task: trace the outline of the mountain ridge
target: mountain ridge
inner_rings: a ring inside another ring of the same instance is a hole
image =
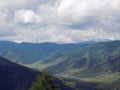
[[[103,85],[100,84],[100,88],[109,88],[108,90],[112,90],[108,87],[112,86],[111,88],[117,87],[119,86],[118,82],[119,84],[120,76],[119,78],[120,72],[120,67],[119,69],[120,63],[120,41],[109,41],[105,42],[101,42],[85,44],[58,44],[50,43],[36,44],[26,43],[14,44],[14,43],[9,45],[10,42],[9,42],[5,44],[0,44],[0,55],[4,57],[8,57],[6,58],[11,60],[11,61],[23,64],[26,66],[40,70],[46,70],[58,77],[72,78],[89,82],[102,83]],[[71,82],[73,81],[72,79]]]
[[[41,72],[34,70],[31,69],[15,63],[8,60],[2,57],[0,57],[0,90],[29,90],[32,84],[35,80],[37,74],[41,74]],[[73,89],[63,84],[63,82],[57,78],[55,78],[54,82],[56,83],[61,90],[73,90]]]

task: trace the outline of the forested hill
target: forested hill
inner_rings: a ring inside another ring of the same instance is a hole
[[[61,50],[66,50],[71,49],[75,47],[85,46],[86,45],[91,44],[90,42],[86,43],[88,42],[76,44],[59,44],[47,42],[45,43],[29,43],[25,42],[21,43],[17,43],[8,41],[0,41],[0,56],[4,57],[14,62],[24,64],[31,64],[47,57],[53,53],[54,53]]]
[[[35,80],[37,74],[42,74],[41,72],[35,71],[31,69],[25,67],[12,62],[4,58],[0,57],[0,90],[29,90],[32,84]],[[54,81],[57,86],[58,84],[58,87],[62,90],[72,90],[71,88],[65,85],[64,85],[62,81],[56,78],[55,77],[55,81]]]
[[[34,80],[35,77],[38,72],[36,71],[34,71],[30,69],[14,63],[5,59],[5,58],[0,57],[0,90],[27,90],[29,89],[31,85]]]

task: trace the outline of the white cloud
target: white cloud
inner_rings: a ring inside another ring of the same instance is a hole
[[[109,0],[61,0],[61,1],[58,7],[59,14],[62,19],[67,21],[70,22],[79,22],[84,20],[89,17],[100,17],[104,15],[104,16],[108,15],[107,16],[111,14],[115,14],[117,11],[117,13],[120,12],[120,1],[118,0],[111,1]]]
[[[38,8],[38,12],[40,16],[41,16],[44,21],[43,22],[50,25],[50,24],[54,24],[55,25],[59,23],[59,19],[57,11],[57,8],[55,6],[51,6],[51,4],[42,4],[44,5],[40,5]]]
[[[23,9],[21,10],[20,10],[16,12],[15,13],[15,21],[19,22],[17,23],[29,24],[33,24],[40,23],[41,19],[42,18],[33,11],[31,10],[27,10]]]
[[[113,33],[109,32],[109,33],[103,30],[97,30],[99,29],[94,30],[91,28],[90,28],[87,30],[76,30],[70,29],[72,30],[63,29],[52,27],[46,27],[48,28],[43,28],[39,29],[39,28],[35,30],[29,29],[27,31],[27,28],[25,28],[21,30],[21,28],[18,28],[18,32],[17,30],[18,36],[14,37],[14,41],[20,42],[22,41],[26,42],[24,41],[33,42],[50,42],[65,43],[73,43],[78,42],[91,40],[93,39],[97,40],[101,39],[100,40],[104,39],[115,40],[119,38],[120,38],[118,33]]]
[[[113,40],[118,39],[120,40],[120,11],[120,0],[112,0],[114,1],[106,0],[0,0],[0,29],[0,33],[2,37],[1,39],[8,40],[6,39],[11,40],[21,42],[19,41],[36,42],[76,42],[94,39],[108,39]],[[14,32],[12,33],[10,35],[10,32]],[[7,35],[9,36],[11,37],[7,37]]]

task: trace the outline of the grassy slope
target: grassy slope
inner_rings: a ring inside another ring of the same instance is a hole
[[[5,41],[0,41],[0,54],[1,56],[6,58],[17,63],[27,64],[31,64],[45,58],[46,57],[47,57],[52,53],[53,53],[62,49],[67,50],[65,49],[70,49],[74,47],[78,47],[83,45],[75,44],[63,44],[47,43],[17,43]]]
[[[58,52],[57,53],[61,54],[61,57],[68,56],[65,58],[53,58],[59,55],[55,53],[54,55],[49,57],[50,58],[44,59],[44,61],[42,63],[41,62],[35,66],[39,66],[41,63],[42,65],[43,65],[42,70],[47,67],[48,67],[47,70],[54,71],[56,71],[56,76],[70,78],[70,77],[76,79],[82,80],[88,82],[92,82],[99,83],[99,85],[95,88],[112,88],[112,89],[117,87],[117,88],[119,87],[118,83],[119,83],[120,76],[119,69],[113,66],[116,66],[116,63],[118,64],[119,63],[118,59],[115,63],[114,62],[112,67],[114,68],[115,72],[111,72],[109,69],[113,70],[110,68],[111,64],[109,61],[112,59],[116,58],[120,56],[120,42],[108,42],[110,43],[97,44],[89,46],[86,46],[84,47],[71,50]],[[55,62],[59,61],[61,60],[60,64],[55,64]],[[45,61],[48,61],[52,59],[54,60],[49,63]],[[91,72],[89,68],[96,68],[91,70],[93,71]],[[86,62],[81,61],[83,60],[86,60]],[[73,82],[72,82],[68,84],[73,84]],[[98,68],[99,66],[101,67],[96,69],[97,66]],[[111,60],[114,61],[116,60]],[[40,68],[42,67],[38,67]],[[62,54],[63,53],[65,54]],[[75,62],[72,62],[73,61]]]
[[[118,87],[119,79],[119,73],[113,72],[108,71],[109,67],[108,65],[103,65],[102,68],[98,69],[95,68],[105,63],[111,59],[112,57],[113,59],[115,58],[119,56],[120,56],[120,43],[119,41],[115,41],[113,42],[109,42],[105,43],[95,44],[83,47],[79,47],[71,48],[65,50],[63,49],[59,51],[54,52],[49,54],[48,57],[46,57],[40,61],[39,61],[35,63],[30,64],[30,67],[35,68],[42,70],[49,70],[56,74],[57,76],[61,76],[75,78],[89,82],[94,82],[101,83],[96,87],[103,88],[107,88],[111,86],[111,88]],[[96,69],[92,69],[92,73],[90,68],[94,68]],[[31,52],[34,53],[38,53],[36,52]],[[21,52],[23,52],[22,50]],[[29,58],[31,58],[30,56]],[[107,73],[106,71],[107,69]],[[34,58],[34,55],[33,56]],[[84,61],[86,62],[83,62]],[[102,70],[104,71],[101,71]]]

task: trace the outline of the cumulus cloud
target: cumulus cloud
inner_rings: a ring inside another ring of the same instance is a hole
[[[21,10],[20,10],[16,12],[15,13],[15,20],[17,23],[26,24],[33,24],[40,23],[41,19],[42,18],[33,11],[31,10],[27,10],[23,9]]]
[[[65,42],[63,43],[70,42],[77,42],[89,40],[94,39],[101,39],[120,40],[120,11],[120,0],[112,0],[114,1],[106,0],[10,0],[0,0],[0,29],[0,34],[3,40],[11,40],[19,42],[23,41],[26,42]],[[8,39],[7,35],[10,36]]]
[[[106,39],[111,40],[115,40],[119,38],[119,34],[117,33],[113,33],[109,32],[109,33],[101,29],[102,30],[95,29],[97,30],[92,30],[94,29],[90,28],[87,30],[78,30],[70,29],[72,30],[62,29],[63,28],[59,29],[58,27],[46,27],[48,28],[43,28],[39,29],[39,28],[35,30],[31,29],[30,31],[30,29],[26,30],[27,28],[22,29],[22,30],[19,28],[20,30],[17,31],[17,33],[19,33],[17,37],[13,39],[15,40],[14,41],[20,42],[24,41],[25,43],[25,41],[32,42],[50,42],[65,43],[73,43],[78,42],[92,40],[94,39],[97,40],[95,39],[99,40]]]
[[[85,17],[90,17],[94,16],[94,17],[96,16],[97,17],[105,15],[114,14],[117,12],[117,14],[120,10],[119,7],[120,9],[120,1],[118,0],[111,1],[109,0],[90,0],[92,1],[88,0],[61,0],[59,7],[58,5],[58,10],[61,18],[65,19],[69,21],[74,21],[78,22],[79,21],[83,21],[83,20],[87,18]]]
[[[49,3],[41,5],[38,7],[38,12],[40,16],[41,14],[41,16],[44,21],[43,22],[49,25],[53,24],[54,25],[58,24],[59,22],[58,12],[56,7],[53,5],[52,7],[51,4],[47,4]]]

